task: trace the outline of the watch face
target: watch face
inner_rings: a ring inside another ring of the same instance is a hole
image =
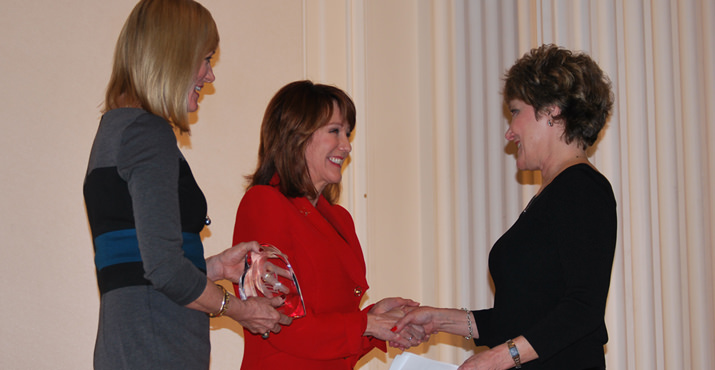
[[[277,308],[278,311],[293,318],[299,318],[305,316],[305,306],[296,276],[288,260],[287,256],[274,246],[262,243],[260,252],[249,252],[246,257],[244,274],[239,281],[239,295],[242,300],[257,296],[270,298],[278,296],[284,297],[284,304]]]
[[[521,366],[520,355],[517,348],[515,344],[511,339],[506,342],[511,356],[515,364],[517,369],[521,369]]]

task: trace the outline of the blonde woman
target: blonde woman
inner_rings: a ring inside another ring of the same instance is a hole
[[[173,129],[188,133],[188,113],[198,110],[198,99],[202,88],[215,80],[210,60],[220,41],[212,15],[202,5],[190,0],[145,0],[138,3],[126,21],[117,43],[112,74],[107,90],[103,113],[91,152],[84,187],[85,201],[95,249],[95,262],[100,295],[100,317],[94,357],[94,369],[207,369],[209,365],[209,317],[229,316],[254,333],[279,332],[282,324],[289,324],[292,320],[274,309],[283,302],[279,299],[252,298],[246,301],[238,300],[213,281],[223,279],[237,281],[243,271],[243,259],[247,252],[259,248],[256,242],[241,243],[205,260],[199,233],[208,222],[206,201],[177,145]]]

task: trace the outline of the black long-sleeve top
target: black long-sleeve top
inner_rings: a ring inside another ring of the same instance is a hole
[[[489,255],[489,266],[495,287],[495,301],[492,309],[473,311],[480,338],[474,340],[477,345],[495,346],[523,334],[539,355],[539,359],[523,364],[522,369],[587,369],[605,365],[603,346],[608,339],[604,316],[616,241],[617,226],[616,203],[611,186],[606,178],[587,164],[579,164],[568,168],[558,175],[526,208],[515,223],[494,245]]]

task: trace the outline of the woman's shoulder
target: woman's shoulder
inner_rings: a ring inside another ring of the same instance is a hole
[[[101,137],[107,137],[116,139],[125,142],[140,139],[140,142],[148,141],[150,143],[158,137],[171,138],[175,143],[175,137],[171,124],[163,118],[139,108],[116,108],[104,113],[101,119],[97,135]]]
[[[246,192],[244,196],[245,197],[281,197],[285,198],[281,192],[276,187],[269,185],[254,185],[249,188]]]
[[[560,192],[572,192],[575,194],[588,194],[589,198],[615,202],[615,197],[610,182],[604,175],[591,165],[584,163],[571,166],[565,170],[557,177],[558,181],[554,180]]]
[[[611,187],[608,179],[592,165],[585,163],[579,163],[566,168],[558,177],[565,181],[576,182],[588,182],[593,183],[598,186],[606,186]]]
[[[275,187],[270,185],[254,185],[247,190],[241,201],[241,206],[246,207],[254,206],[267,207],[285,206],[290,204],[289,200]]]
[[[138,121],[149,124],[170,124],[165,119],[149,112],[141,108],[124,107],[122,108],[116,108],[105,112],[102,116],[102,121],[115,124],[120,123],[130,124]]]
[[[146,111],[139,109],[139,112],[135,112],[135,119],[128,125],[128,130],[136,130],[148,133],[153,133],[163,135],[171,134],[171,136],[175,137],[173,130],[173,126],[168,121],[161,117]]]
[[[268,185],[256,185],[249,188],[243,196],[239,204],[236,216],[236,228],[247,228],[256,227],[262,230],[273,225],[283,225],[284,228],[289,224],[289,220],[297,216],[297,210],[290,200],[286,197],[275,187]]]

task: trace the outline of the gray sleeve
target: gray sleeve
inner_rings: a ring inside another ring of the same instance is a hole
[[[127,182],[132,203],[139,248],[146,277],[157,290],[163,293],[179,305],[185,305],[197,299],[205,289],[207,277],[184,256],[178,188],[179,168],[179,152],[171,125],[156,115],[145,114],[128,126],[122,134],[120,148],[117,157],[117,168],[120,175]]]

